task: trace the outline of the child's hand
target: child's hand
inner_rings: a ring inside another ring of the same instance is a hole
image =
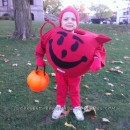
[[[41,67],[45,67],[46,65],[45,61],[42,59],[38,58],[36,61],[36,65]]]
[[[95,57],[93,62],[90,68],[93,73],[96,71],[101,69],[101,62],[98,57]]]

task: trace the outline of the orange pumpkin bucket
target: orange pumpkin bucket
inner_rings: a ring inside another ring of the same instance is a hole
[[[35,92],[39,92],[45,90],[47,87],[49,83],[49,77],[47,73],[46,74],[45,69],[45,67],[43,72],[43,70],[39,70],[37,66],[36,70],[31,71],[29,75],[27,77],[27,83],[30,89]]]

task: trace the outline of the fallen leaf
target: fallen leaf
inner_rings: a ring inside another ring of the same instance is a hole
[[[34,100],[34,102],[39,103],[39,100]]]
[[[109,81],[109,79],[105,77],[104,80]]]
[[[70,112],[70,110],[64,110],[61,115],[60,118],[62,118],[62,119],[68,116]]]
[[[31,63],[28,62],[27,65],[31,66]]]
[[[50,73],[51,76],[54,77],[57,75],[54,73]]]
[[[124,56],[125,61],[126,60],[129,60],[130,58],[130,57],[126,56]]]
[[[114,92],[114,90],[112,89],[109,91]]]
[[[7,90],[9,91],[7,92],[12,93],[12,90],[10,89]]]
[[[108,85],[112,87],[114,87],[114,84],[108,82]]]
[[[6,55],[0,54],[1,57],[4,57]]]
[[[88,89],[90,87],[86,84],[82,86],[84,86],[84,87]]]
[[[57,87],[57,83],[56,86],[54,88],[56,91]]]
[[[97,128],[94,130],[105,130],[103,129]]]
[[[120,68],[118,65],[117,67],[108,69],[106,72],[117,72],[123,74],[123,71],[119,70]]]
[[[94,120],[96,117],[95,115],[90,115],[90,119]]]
[[[87,100],[88,100],[88,97],[84,98]]]
[[[102,122],[109,123],[111,122],[106,118],[102,118]]]
[[[115,69],[118,70],[121,68],[118,66],[116,66]]]
[[[121,84],[121,87],[125,87],[125,84]]]
[[[125,62],[121,61],[111,61],[111,63],[118,63],[123,64]]]
[[[44,59],[44,61],[47,61],[47,59]]]
[[[70,123],[65,122],[65,124],[64,125],[68,127],[70,127],[74,129],[76,129],[76,127]]]
[[[105,93],[105,95],[109,96],[113,94],[111,93]]]
[[[91,113],[90,117],[91,119],[95,119],[96,115],[96,110],[94,106],[93,106],[88,105],[84,107],[84,109],[83,113]]]
[[[121,93],[121,96],[125,97],[125,95]]]
[[[17,54],[17,56],[20,56],[20,54]]]
[[[12,66],[16,66],[17,68],[18,64],[16,63],[14,64],[12,64]]]
[[[6,63],[10,61],[9,59],[5,58],[4,59],[5,64]]]

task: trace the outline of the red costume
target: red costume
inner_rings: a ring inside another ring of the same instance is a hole
[[[50,23],[54,25],[54,28],[49,30],[48,32],[43,35],[41,33],[41,38],[36,48],[36,64],[39,66],[44,66],[45,62],[43,61],[43,57],[45,53],[48,61],[52,67],[53,67],[56,72],[57,90],[57,98],[56,102],[57,104],[62,106],[62,108],[65,104],[67,93],[69,92],[70,97],[71,101],[72,107],[80,106],[80,87],[79,89],[81,79],[81,75],[87,73],[91,68],[92,72],[94,72],[100,69],[105,66],[105,63],[106,51],[104,47],[104,43],[109,41],[112,39],[111,38],[102,34],[96,34],[85,30],[79,29],[74,30],[74,33],[63,30],[60,26],[56,27],[52,22]],[[60,23],[63,14],[68,11],[74,13],[77,19],[77,25],[79,21],[78,18],[78,14],[76,14],[75,10],[72,9],[68,7],[69,8],[67,8],[61,12],[59,20]],[[41,27],[41,31],[42,33],[42,29]]]

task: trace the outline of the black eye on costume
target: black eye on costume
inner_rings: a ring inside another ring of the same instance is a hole
[[[76,51],[77,50],[79,45],[77,41],[71,46],[71,50],[74,51]]]
[[[62,50],[62,58],[63,58],[67,55],[67,51],[66,50]]]
[[[57,42],[58,45],[62,45],[63,41],[64,41],[64,37],[62,36],[61,35]]]

